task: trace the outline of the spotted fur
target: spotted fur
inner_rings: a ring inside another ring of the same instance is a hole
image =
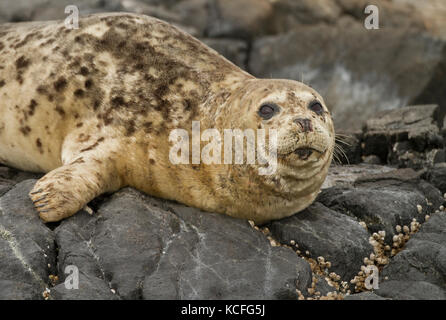
[[[305,108],[311,99],[323,99],[311,89],[297,82],[285,80],[260,80],[243,71],[194,38],[169,24],[147,16],[123,13],[93,15],[80,19],[80,29],[67,29],[62,21],[24,23],[0,25],[0,162],[24,170],[48,173],[36,183],[30,195],[43,221],[56,221],[72,215],[101,193],[115,191],[124,186],[132,186],[152,195],[175,200],[204,209],[262,222],[289,215],[306,207],[313,201],[326,174],[331,159],[334,135],[331,119],[327,111],[323,116],[315,117]],[[200,121],[202,128],[276,128],[281,130],[281,155],[278,173],[266,178],[257,175],[255,166],[237,166],[173,165],[169,160],[169,134],[172,129],[183,128],[190,131],[192,120]],[[282,115],[267,122],[261,121],[255,111],[265,99],[279,103],[283,109]],[[318,146],[322,151],[310,161],[302,161],[288,152],[301,145],[304,139],[309,146]],[[303,135],[291,121],[298,114],[314,118],[316,133]]]

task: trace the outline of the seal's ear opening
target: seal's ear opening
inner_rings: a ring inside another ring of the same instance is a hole
[[[258,115],[264,119],[264,120],[268,120],[270,119],[275,115],[280,112],[280,109],[276,104],[272,103],[265,103],[261,105],[258,111]]]

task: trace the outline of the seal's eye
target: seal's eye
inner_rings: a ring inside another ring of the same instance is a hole
[[[269,103],[265,103],[267,104],[264,104],[259,108],[258,113],[263,119],[267,120],[273,117],[273,116],[279,109],[276,105]]]
[[[309,109],[313,111],[314,112],[319,115],[323,114],[324,110],[322,106],[319,102],[315,101],[317,102],[314,102],[310,104]]]

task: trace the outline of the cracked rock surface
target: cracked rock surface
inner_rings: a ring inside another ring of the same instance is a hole
[[[207,213],[178,204],[151,198],[133,189],[127,188],[102,201],[93,217],[83,210],[57,226],[51,225],[53,231],[42,223],[35,212],[27,195],[36,180],[27,180],[17,184],[0,198],[1,211],[0,220],[0,297],[4,299],[42,299],[45,288],[50,288],[50,299],[268,299],[297,299],[296,288],[304,292],[311,282],[311,270],[309,264],[287,247],[272,247],[264,235],[251,227],[247,221],[235,219],[217,214]],[[64,283],[67,266],[76,266],[79,271],[79,289],[67,289]],[[57,274],[60,282],[52,288],[48,276]]]
[[[299,289],[304,290],[311,279],[311,271],[307,263],[288,249],[279,247],[273,248],[260,232],[253,229],[247,222],[215,214],[203,212],[177,204],[154,199],[128,188],[117,193],[101,206],[93,218],[83,211],[70,219],[62,222],[55,230],[57,241],[59,245],[59,274],[69,265],[77,265],[86,278],[94,278],[98,286],[89,284],[81,295],[73,290],[65,290],[63,283],[55,287],[53,297],[62,299],[81,298],[91,298],[103,291],[104,283],[115,292],[117,297],[124,299],[287,299],[296,298],[296,282]]]
[[[301,213],[254,229],[247,221],[202,211],[172,202],[153,198],[131,188],[126,188],[112,195],[103,196],[91,203],[93,214],[82,211],[60,223],[44,224],[38,217],[27,194],[36,181],[33,174],[23,173],[4,167],[0,169],[0,299],[7,299],[294,299],[301,298],[296,288],[306,297],[314,297],[315,291],[324,296],[340,289],[326,277],[333,272],[346,284],[359,272],[364,260],[374,250],[368,239],[375,231],[386,230],[386,241],[390,246],[396,224],[406,225],[415,217],[422,223],[420,228],[380,272],[379,289],[374,292],[343,294],[347,299],[446,299],[446,253],[445,248],[446,212],[437,210],[445,202],[439,190],[420,178],[421,174],[411,169],[393,169],[386,167],[359,165],[334,167],[330,173],[332,185],[322,191],[315,203]],[[74,265],[79,271],[79,289],[68,289],[65,284],[71,273],[68,269]],[[321,256],[332,265],[322,274],[314,269],[311,260],[316,261]],[[426,213],[431,218],[424,223]],[[417,206],[421,203],[421,214]]]
[[[322,256],[332,263],[332,270],[343,278],[351,279],[358,271],[362,263],[362,259],[370,254],[373,250],[372,246],[368,243],[369,234],[356,220],[348,216],[325,207],[322,203],[316,202],[308,208],[296,215],[278,221],[272,222],[270,228],[273,235],[282,242],[287,243],[293,240],[298,244],[301,251],[309,251],[311,255],[315,257]]]
[[[394,257],[388,266],[386,266],[380,276],[380,288],[376,291],[380,296],[396,299],[418,299],[441,300],[446,300],[446,213],[443,211],[433,216],[429,221],[422,225],[421,230],[411,238],[411,240],[407,243],[406,248]]]
[[[35,212],[27,194],[34,184],[35,180],[27,180],[14,186],[0,198],[0,299],[38,299],[42,297],[42,292],[48,285],[48,276],[55,272],[56,252],[53,232],[43,224]]]
[[[384,163],[388,163],[402,167],[421,168],[431,166],[445,161],[445,156],[444,141],[440,131],[440,125],[443,120],[441,116],[441,108],[437,105],[419,105],[415,106],[408,106],[390,111],[383,111],[376,114],[373,118],[366,121],[364,131],[364,156],[377,155]]]
[[[386,240],[390,241],[391,237],[395,234],[394,229],[396,225],[408,225],[414,218],[421,222],[425,220],[425,215],[435,211],[445,201],[439,190],[420,178],[418,173],[411,169],[399,169],[388,172],[367,175],[357,178],[352,186],[348,187],[344,186],[339,187],[335,186],[322,191],[317,200],[332,209],[365,222],[368,228],[371,232],[386,231]],[[421,212],[418,211],[417,205],[421,205]]]

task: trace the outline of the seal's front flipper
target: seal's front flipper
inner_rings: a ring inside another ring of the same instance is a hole
[[[37,182],[29,194],[42,220],[46,222],[58,221],[74,214],[81,209],[90,201],[102,193],[115,191],[122,187],[122,178],[115,172],[118,172],[112,153],[106,151],[107,149],[105,145],[101,150],[81,150],[74,160],[60,167],[49,172]]]

